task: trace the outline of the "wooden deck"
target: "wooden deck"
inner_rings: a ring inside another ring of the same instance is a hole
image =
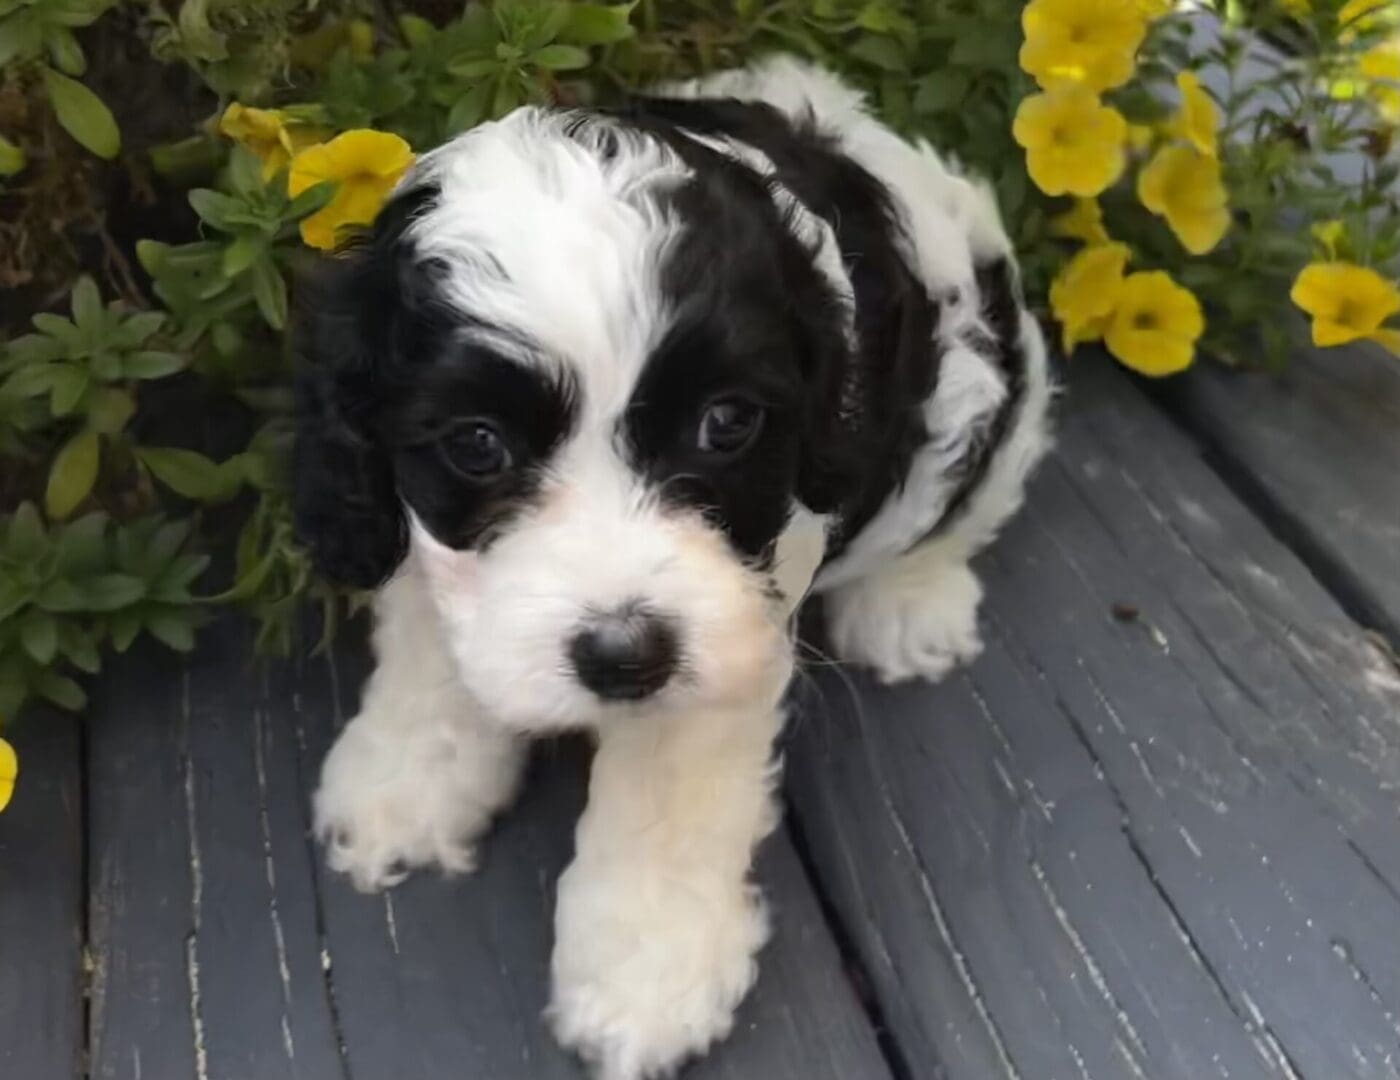
[[[1151,395],[1101,360],[1075,361],[1055,450],[1017,523],[983,560],[985,656],[939,686],[875,687],[858,673],[815,666],[800,682],[786,748],[787,826],[766,845],[757,871],[779,919],[733,1039],[685,1073],[686,1080],[1202,1080],[1209,1077],[1329,1080],[1400,1077],[1400,672],[1384,641],[1400,642],[1400,363],[1362,350],[1301,357],[1283,380],[1200,371]],[[11,731],[25,764],[14,806],[0,818],[0,1077],[4,1080],[579,1080],[581,1068],[552,1044],[543,1025],[553,881],[569,857],[588,749],[570,740],[539,747],[526,795],[488,841],[483,869],[460,882],[421,876],[383,896],[363,897],[327,871],[307,834],[307,799],[325,748],[353,710],[367,662],[362,639],[347,633],[333,656],[250,667],[247,628],[231,619],[213,628],[187,664],[153,647],[111,665],[84,720],[37,712]]]

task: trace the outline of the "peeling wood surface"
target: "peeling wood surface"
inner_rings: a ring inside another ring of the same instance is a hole
[[[80,785],[78,724],[72,717],[49,708],[35,708],[19,723],[4,732],[24,761],[24,771],[9,808],[0,819],[0,1077],[72,1080],[82,1077],[82,795]]]
[[[1364,623],[1385,633],[1393,646],[1400,647],[1400,363],[1377,344],[1366,342],[1325,351],[1301,346],[1280,376],[1237,375],[1204,365],[1188,377],[1163,384],[1163,394],[1187,424],[1198,430],[1212,449],[1215,463],[1293,546],[1297,547]]]
[[[855,677],[818,671],[806,691],[807,719],[791,740],[788,791],[820,877],[877,990],[882,1009],[916,1074],[957,1078],[1182,1077],[1380,1078],[1400,1076],[1400,679],[1388,659],[1203,463],[1195,446],[1110,369],[1078,367],[1056,453],[1036,482],[1025,513],[980,564],[989,593],[983,620],[986,655],[942,685],[881,688]]]
[[[1397,496],[1389,375],[1361,365],[1319,388],[1308,365],[1280,384],[1204,374],[1163,410],[1107,365],[1076,364],[1057,451],[1036,482],[1026,511],[980,564],[987,587],[984,657],[939,686],[874,687],[861,674],[815,665],[796,693],[802,710],[785,739],[790,824],[763,848],[759,869],[778,929],[731,1039],[684,1080],[1143,1080],[1400,1078],[1400,672],[1352,616],[1384,629],[1395,615]],[[12,1080],[435,1080],[582,1080],[583,1070],[550,1040],[543,1023],[554,889],[583,802],[588,749],[579,739],[541,745],[523,798],[487,840],[478,874],[452,882],[422,875],[384,896],[362,896],[329,872],[308,836],[308,797],[327,746],[353,709],[368,664],[361,638],[348,632],[334,654],[260,668],[248,662],[248,628],[232,618],[208,629],[192,659],[141,646],[97,682],[84,737],[70,719],[41,713],[11,732],[25,762],[16,802],[0,820],[0,1078]]]

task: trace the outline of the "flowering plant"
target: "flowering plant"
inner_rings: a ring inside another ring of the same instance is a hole
[[[796,51],[841,71],[894,129],[949,151],[991,181],[1019,253],[1030,303],[1052,318],[1064,352],[1098,341],[1118,361],[1148,376],[1175,374],[1205,356],[1234,364],[1279,363],[1305,332],[1302,315],[1322,348],[1365,339],[1400,353],[1400,4],[1385,0],[473,0],[453,11],[432,0],[406,0],[371,22],[359,0],[0,0],[0,283],[20,299],[0,313],[0,726],[31,699],[81,708],[80,676],[142,634],[187,650],[210,604],[236,605],[257,619],[261,646],[289,649],[303,602],[319,602],[327,633],[348,600],[315,578],[291,531],[286,473],[291,352],[285,335],[296,267],[371,220],[415,154],[523,103],[587,104],[651,82],[742,63],[769,49]],[[231,574],[208,582],[199,538],[236,525]],[[0,739],[0,807],[14,789],[15,757]],[[202,411],[198,425],[178,415],[191,399]],[[158,63],[132,63],[143,47]]]

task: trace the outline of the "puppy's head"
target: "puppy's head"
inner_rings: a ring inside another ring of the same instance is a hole
[[[823,554],[823,516],[838,500],[843,476],[836,430],[849,314],[815,247],[755,173],[704,147],[669,148],[663,140],[606,119],[526,110],[462,137],[419,162],[364,243],[334,262],[309,314],[296,458],[298,528],[326,574],[353,585],[378,585],[408,557],[427,578],[463,681],[504,723],[531,729],[596,723],[643,700],[651,708],[723,706],[780,694],[791,667],[784,623]]]

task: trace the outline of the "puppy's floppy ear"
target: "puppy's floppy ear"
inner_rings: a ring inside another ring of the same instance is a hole
[[[383,305],[392,298],[377,295],[376,279],[388,269],[373,265],[380,254],[376,245],[327,262],[309,285],[310,296],[300,320],[300,367],[296,381],[296,431],[293,457],[294,519],[298,539],[309,549],[318,571],[337,583],[368,589],[387,580],[407,552],[407,526],[395,485],[390,458],[375,436],[372,415],[381,395],[377,367],[387,359],[374,354],[387,340],[370,321],[387,317]]]

